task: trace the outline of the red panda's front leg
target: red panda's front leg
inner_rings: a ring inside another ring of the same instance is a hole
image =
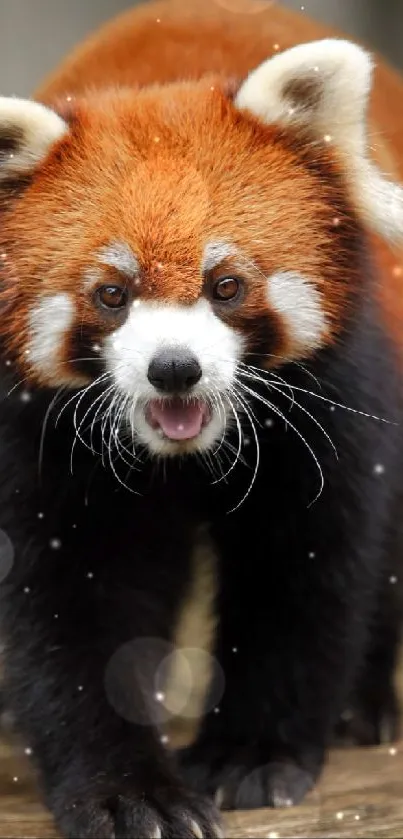
[[[156,715],[158,700],[152,676],[160,661],[153,661],[154,650],[148,639],[169,637],[170,615],[181,582],[163,555],[159,564],[154,543],[149,551],[136,547],[136,533],[128,531],[121,544],[114,527],[110,527],[104,509],[103,526],[87,530],[82,520],[79,540],[68,534],[53,549],[44,544],[23,549],[28,541],[21,518],[7,522],[16,550],[15,573],[2,602],[2,628],[7,648],[5,659],[6,701],[39,770],[39,777],[46,801],[62,835],[76,839],[111,839],[115,837],[211,837],[220,835],[219,816],[212,802],[184,787],[164,746]],[[159,588],[166,564],[170,580],[176,580],[170,592],[162,582],[163,599]],[[70,507],[64,510],[65,531],[71,530],[67,524],[78,511]],[[184,570],[185,556],[181,563],[181,543],[177,541],[177,562]],[[23,507],[28,518],[30,507]],[[98,501],[102,506],[102,489]]]
[[[271,806],[278,807],[298,804],[314,785],[320,775],[335,724],[342,711],[363,652],[368,615],[368,602],[361,609],[358,585],[353,593],[353,579],[344,578],[349,591],[351,609],[336,592],[329,591],[323,577],[320,586],[308,576],[298,595],[298,581],[288,584],[284,577],[275,588],[273,584],[266,600],[253,595],[253,609],[246,609],[223,635],[223,649],[218,655],[226,677],[226,689],[222,702],[205,719],[199,741],[182,755],[185,777],[198,789],[215,796],[224,809],[245,809]],[[237,646],[230,647],[230,636],[236,639]],[[297,570],[290,567],[290,574]]]
[[[292,473],[287,467],[287,454],[295,455],[290,440],[278,441],[268,452],[268,465],[277,479],[271,494],[263,479],[236,518],[215,529],[222,558],[221,632],[216,654],[227,679],[221,704],[206,716],[198,742],[181,756],[185,774],[196,788],[215,795],[224,808],[244,809],[265,806],[287,806],[298,803],[318,779],[335,727],[357,682],[369,648],[372,622],[379,605],[379,592],[388,571],[388,535],[393,518],[392,485],[377,479],[370,454],[375,448],[387,475],[393,474],[393,451],[390,447],[391,432],[367,427],[360,444],[343,439],[339,461],[333,467],[323,451],[322,463],[327,467],[328,482],[320,499],[310,507],[304,502],[310,467],[302,460]],[[341,419],[344,430],[358,432],[358,422]],[[277,457],[282,468],[276,471]]]

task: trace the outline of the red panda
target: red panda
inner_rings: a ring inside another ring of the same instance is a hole
[[[217,801],[225,809],[294,805],[316,783],[346,702],[356,710],[368,742],[379,742],[385,723],[395,725],[394,665],[400,633],[399,575],[403,445],[401,441],[403,189],[401,79],[380,63],[370,105],[373,61],[364,49],[287,10],[253,0],[161,1],[132,10],[96,33],[38,91],[34,101],[0,98],[0,308],[1,312],[0,525],[15,558],[3,586],[1,630],[5,645],[5,696],[38,767],[47,803],[64,836],[221,836]],[[194,716],[192,701],[168,685],[177,670],[186,671],[199,716],[194,743],[170,750],[165,727],[173,716]],[[190,596],[206,594],[203,619],[179,623]],[[194,658],[209,679],[204,693],[193,676]],[[187,636],[192,622],[198,638]]]

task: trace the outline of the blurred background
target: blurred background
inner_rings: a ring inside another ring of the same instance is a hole
[[[119,12],[135,5],[136,0],[0,0],[0,94],[30,95],[38,83],[76,43],[98,25]],[[284,5],[294,9],[303,8],[305,13],[318,19],[335,25],[351,36],[359,38],[382,53],[395,66],[403,69],[403,0],[297,0],[284,0]]]

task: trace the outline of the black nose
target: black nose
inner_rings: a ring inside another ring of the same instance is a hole
[[[187,391],[201,379],[202,375],[202,370],[196,357],[188,351],[175,348],[166,348],[158,353],[151,361],[148,370],[148,378],[151,384],[161,391],[179,393]]]

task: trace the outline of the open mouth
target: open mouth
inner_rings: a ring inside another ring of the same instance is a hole
[[[207,426],[211,419],[211,411],[207,403],[201,400],[194,400],[186,401],[178,397],[173,399],[153,400],[147,406],[146,418],[151,428],[158,430],[168,439],[172,441],[182,441],[194,439],[200,434],[203,428]]]

